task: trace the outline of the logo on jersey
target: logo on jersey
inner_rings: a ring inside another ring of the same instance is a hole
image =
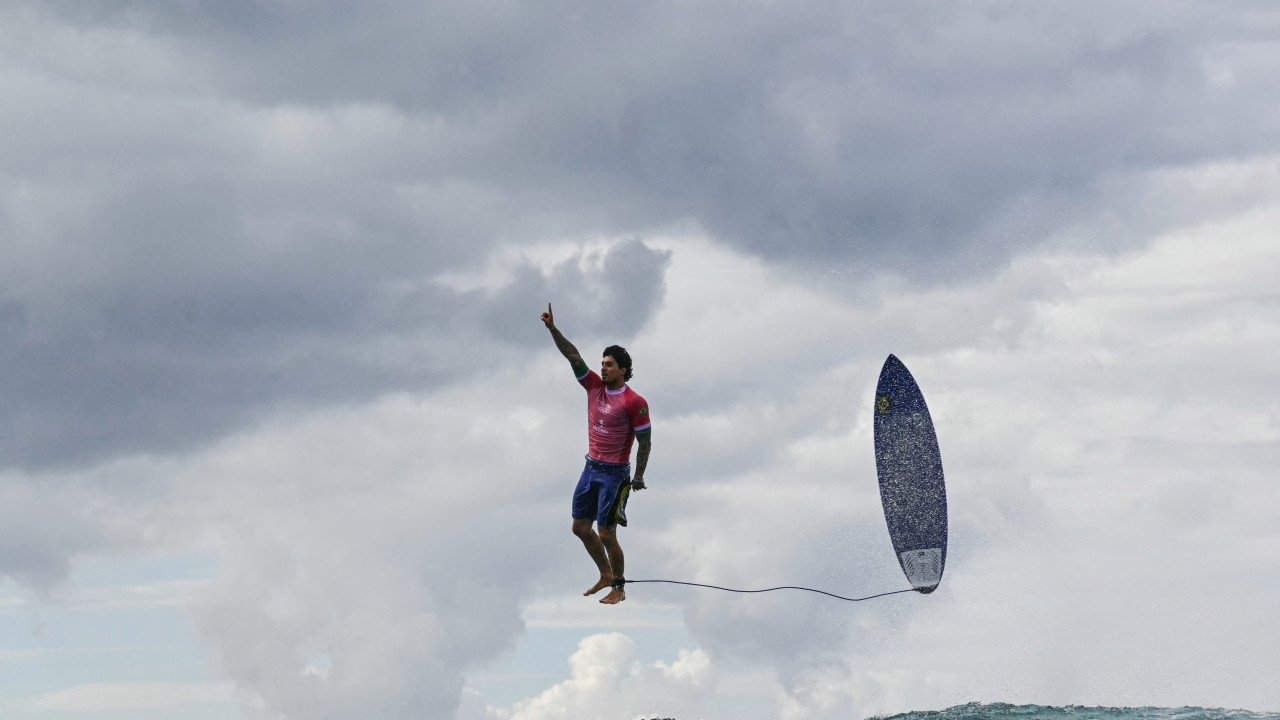
[[[646,415],[648,411],[647,406],[646,407],[642,407],[639,411],[639,415]]]

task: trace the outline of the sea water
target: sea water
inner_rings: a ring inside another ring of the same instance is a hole
[[[883,716],[874,716],[868,720],[1280,720],[1280,712],[1263,712],[1232,709],[1189,707],[1170,708],[1152,707],[1104,707],[1015,705],[1004,703],[981,704],[976,702],[936,711],[919,711]],[[646,718],[644,720],[676,720],[673,718]]]
[[[877,720],[1280,720],[1280,712],[1264,712],[1192,707],[1169,708],[1151,707],[1108,707],[1054,706],[968,703],[937,711],[917,711],[881,717]]]

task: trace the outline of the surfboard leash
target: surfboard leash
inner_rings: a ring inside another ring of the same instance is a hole
[[[782,586],[763,589],[736,589],[712,585],[682,581],[655,579],[633,580],[626,579],[620,584],[651,583],[663,583],[714,589],[730,592],[747,594],[769,592],[779,590],[798,590],[811,592],[850,602],[859,602],[885,596],[909,592],[918,592],[913,588],[881,593],[864,597],[856,598],[846,597],[821,590],[811,588],[795,586]]]

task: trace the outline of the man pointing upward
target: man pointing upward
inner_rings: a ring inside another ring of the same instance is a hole
[[[599,580],[583,594],[592,595],[608,586],[612,590],[599,602],[612,605],[625,600],[624,557],[616,536],[617,525],[626,526],[625,507],[630,489],[641,490],[646,487],[643,478],[651,447],[651,428],[647,402],[625,384],[632,376],[632,360],[624,348],[613,344],[604,350],[599,375],[590,370],[575,347],[556,328],[550,303],[540,318],[550,333],[557,347],[569,362],[579,382],[587,392],[588,448],[585,466],[573,495],[572,508],[572,532],[580,538],[599,571]],[[639,443],[634,480],[630,473],[630,457],[633,441]]]

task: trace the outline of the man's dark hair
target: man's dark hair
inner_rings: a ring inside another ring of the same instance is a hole
[[[620,368],[624,369],[624,381],[629,381],[632,377],[632,360],[626,349],[617,345],[611,345],[604,350],[602,357],[612,357]]]

